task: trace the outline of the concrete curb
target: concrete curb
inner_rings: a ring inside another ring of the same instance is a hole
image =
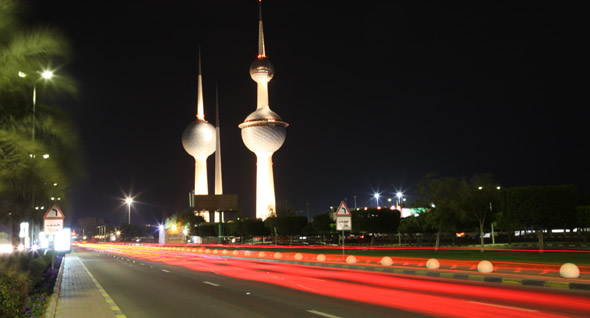
[[[56,282],[54,286],[53,292],[49,299],[45,314],[45,318],[55,318],[57,306],[58,298],[59,300],[59,295],[61,288],[61,284],[63,275],[65,259],[66,255],[63,255],[60,265],[60,267],[57,278],[56,277]]]

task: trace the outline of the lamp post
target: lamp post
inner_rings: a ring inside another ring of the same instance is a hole
[[[491,231],[492,245],[495,245],[495,241],[494,226],[494,221],[491,222]],[[491,200],[490,199],[489,204],[490,216],[492,216],[493,211],[492,204]],[[479,190],[483,190],[484,188],[483,186],[479,186],[478,189]],[[501,190],[501,188],[500,186],[496,186],[496,190]],[[483,247],[482,250],[483,252]]]
[[[33,92],[32,99],[33,105],[32,112],[33,110],[32,125],[32,139],[34,142],[35,138],[35,131],[36,109],[36,103],[37,97],[36,86],[36,82],[34,82],[33,85]],[[40,72],[41,76],[44,80],[48,80],[52,78],[53,77],[53,73],[54,72],[45,70],[46,71]],[[27,74],[23,72],[18,72],[18,76],[22,78],[26,78]]]
[[[379,193],[375,193],[374,196],[374,197],[376,200],[376,206],[378,209],[379,205],[378,202],[380,195]]]
[[[397,200],[397,205],[400,206],[402,201],[403,193],[400,191],[399,190],[396,194]]]
[[[130,224],[130,212],[131,206],[133,202],[133,199],[131,197],[127,197],[125,200],[125,202],[128,206],[128,224]]]

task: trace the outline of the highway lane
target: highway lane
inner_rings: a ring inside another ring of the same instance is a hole
[[[162,263],[128,258],[110,254],[78,249],[74,252],[120,308],[127,317],[327,317],[426,317],[420,314],[379,306],[355,302],[308,293],[271,284],[233,278],[206,271],[196,271],[180,266],[169,265]]]
[[[481,316],[490,317],[556,317],[560,316],[583,317],[590,316],[589,293],[560,292],[518,287],[496,286],[474,283],[450,281],[374,273],[369,273],[262,262],[245,261],[210,255],[199,255],[174,251],[163,251],[140,247],[110,247],[113,260],[128,267],[147,266],[166,275],[156,281],[179,280],[184,282],[198,276],[190,287],[179,289],[190,294],[193,288],[202,293],[203,284],[211,288],[201,298],[215,297],[216,307],[226,305],[220,299],[246,312],[263,316],[300,317],[305,314],[345,317],[413,316],[412,311],[432,316],[471,317]],[[204,316],[233,315],[234,311],[225,313],[216,313],[214,308]],[[164,302],[165,307],[169,301],[182,306],[184,301],[178,302],[178,296]],[[125,308],[115,296],[111,295],[123,310]],[[132,308],[133,303],[138,302],[130,298],[128,307]],[[149,278],[153,271],[142,274]],[[182,277],[170,277],[173,273]],[[244,301],[244,294],[256,297],[247,297]],[[104,273],[107,277],[110,270]],[[110,294],[109,288],[103,284]]]

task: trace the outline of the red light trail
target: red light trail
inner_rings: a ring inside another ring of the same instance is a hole
[[[204,249],[185,248],[181,251],[151,247],[102,244],[87,244],[78,246],[166,264],[180,266],[197,271],[206,271],[240,279],[267,283],[316,294],[389,307],[441,317],[564,317],[559,312],[566,310],[571,317],[590,317],[590,297],[562,294],[552,291],[519,290],[472,284],[458,284],[442,279],[433,280],[404,278],[393,274],[388,274],[294,265],[229,258],[219,254],[233,255],[235,251],[218,251],[216,255],[204,255]],[[288,257],[287,253],[281,253],[281,257]],[[272,258],[274,253],[265,252]]]

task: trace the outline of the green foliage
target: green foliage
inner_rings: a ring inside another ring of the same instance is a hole
[[[178,221],[183,227],[193,229],[200,224],[205,222],[205,220],[203,216],[199,215],[195,215],[195,213],[192,208],[189,208],[184,211],[177,217]]]
[[[212,223],[201,223],[196,229],[196,234],[199,236],[216,236],[216,224]]]
[[[30,263],[29,268],[29,272],[30,278],[34,281],[38,281],[41,279],[44,272],[47,268],[51,261],[48,255],[45,257],[40,257],[36,258]]]
[[[558,228],[575,221],[575,205],[577,202],[577,189],[572,185],[558,185],[556,186],[537,186],[515,187],[506,189],[503,198],[503,217],[513,220],[520,225],[528,226],[532,226],[536,229]]]
[[[25,302],[28,296],[29,282],[24,274],[13,271],[4,271],[0,270],[0,317],[18,317],[23,311]]]
[[[52,203],[50,197],[60,197],[62,209],[66,203],[65,192],[75,177],[82,173],[79,167],[79,142],[69,116],[55,108],[42,104],[41,100],[49,100],[51,91],[64,91],[75,92],[75,85],[63,76],[56,75],[49,81],[40,78],[40,71],[51,64],[63,65],[68,55],[68,45],[63,36],[54,29],[29,27],[20,22],[21,1],[7,0],[0,0],[0,114],[0,208],[11,213],[0,213],[0,221],[18,223],[24,220],[34,223],[41,223],[42,214],[32,209],[35,205],[48,206]],[[32,113],[33,91],[44,98],[37,100],[34,118]],[[13,227],[13,242],[18,239]],[[49,158],[43,158],[43,154],[49,154]],[[33,139],[33,126],[36,134]]]
[[[240,220],[236,220],[234,221],[230,221],[226,223],[226,228],[227,230],[226,235],[233,236],[241,237],[245,235],[244,234],[242,227],[242,223],[244,223]]]
[[[254,219],[256,220],[248,219],[243,219],[242,222],[242,228],[245,236],[260,236],[267,235],[270,233],[269,232],[265,226],[263,221],[260,219]]]
[[[311,225],[315,231],[319,234],[323,235],[331,233],[333,231],[333,227],[330,225],[335,223],[332,221],[329,213],[325,213],[323,214],[317,215],[312,218],[312,222]]]
[[[306,217],[300,216],[280,216],[276,217],[271,217],[267,218],[264,222],[265,227],[273,234],[282,235],[286,235],[291,236],[301,234],[303,233],[303,228],[305,228],[308,222]]]

